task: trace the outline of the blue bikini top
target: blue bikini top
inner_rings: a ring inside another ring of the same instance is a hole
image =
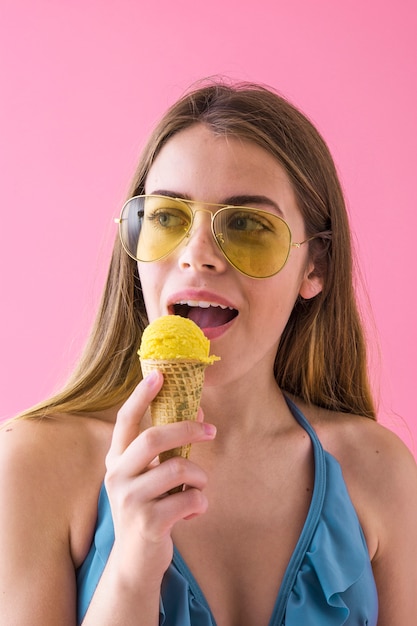
[[[324,450],[315,432],[299,409],[287,398],[288,405],[295,418],[310,436],[314,452],[315,472],[314,488],[307,518],[287,568],[277,596],[269,626],[376,626],[378,613],[377,592],[367,547],[359,521],[346,487],[340,466],[334,457]],[[160,626],[217,626],[211,610],[200,588],[178,550],[174,548],[173,560],[164,577],[160,596]],[[89,553],[77,572],[78,604],[78,624],[81,624],[111,551],[114,540],[114,533],[110,507],[106,491],[103,485],[99,497],[97,523],[94,538]]]

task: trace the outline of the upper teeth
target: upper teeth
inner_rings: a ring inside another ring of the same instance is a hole
[[[191,307],[209,308],[210,307],[219,307],[222,309],[227,309],[233,310],[233,307],[228,306],[213,302],[204,301],[185,300],[177,302],[177,304],[183,305],[187,305]]]

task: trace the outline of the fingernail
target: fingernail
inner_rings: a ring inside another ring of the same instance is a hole
[[[158,374],[157,370],[153,370],[149,373],[148,373],[144,379],[147,385],[152,386],[154,385],[158,378]]]
[[[205,434],[213,438],[215,437],[217,431],[216,427],[212,424],[207,423],[203,422],[202,424]]]

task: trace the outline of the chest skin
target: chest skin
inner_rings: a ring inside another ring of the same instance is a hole
[[[304,525],[310,505],[314,479],[314,462],[310,438],[297,424],[262,450],[252,445],[245,449],[229,450],[229,454],[211,455],[207,448],[202,454],[195,445],[191,458],[203,466],[209,474],[209,483],[206,491],[209,507],[205,515],[195,519],[178,523],[173,532],[174,544],[195,578],[209,605],[218,626],[268,624],[288,564]]]

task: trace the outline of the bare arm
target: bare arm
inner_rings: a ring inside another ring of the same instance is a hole
[[[404,626],[413,626],[416,620],[417,610],[417,570],[416,566],[417,546],[417,467],[411,455],[402,443],[392,438],[390,444],[391,452],[380,476],[379,484],[375,486],[379,493],[379,539],[378,546],[373,562],[374,573],[378,591],[379,605],[379,613],[378,626],[390,626],[397,624]]]
[[[0,433],[0,612],[2,623],[13,626],[56,624],[63,626],[76,626],[76,596],[74,567],[70,552],[67,512],[63,496],[64,485],[59,487],[51,465],[43,453],[44,448],[40,439],[43,429],[39,423],[17,423]]]
[[[336,421],[331,413],[322,413],[317,429],[325,446],[340,462],[348,489],[366,537],[377,588],[379,605],[378,626],[415,626],[417,610],[417,570],[416,566],[417,544],[417,465],[409,450],[397,436],[379,424],[366,418],[353,418],[348,415],[340,415],[340,420]]]

